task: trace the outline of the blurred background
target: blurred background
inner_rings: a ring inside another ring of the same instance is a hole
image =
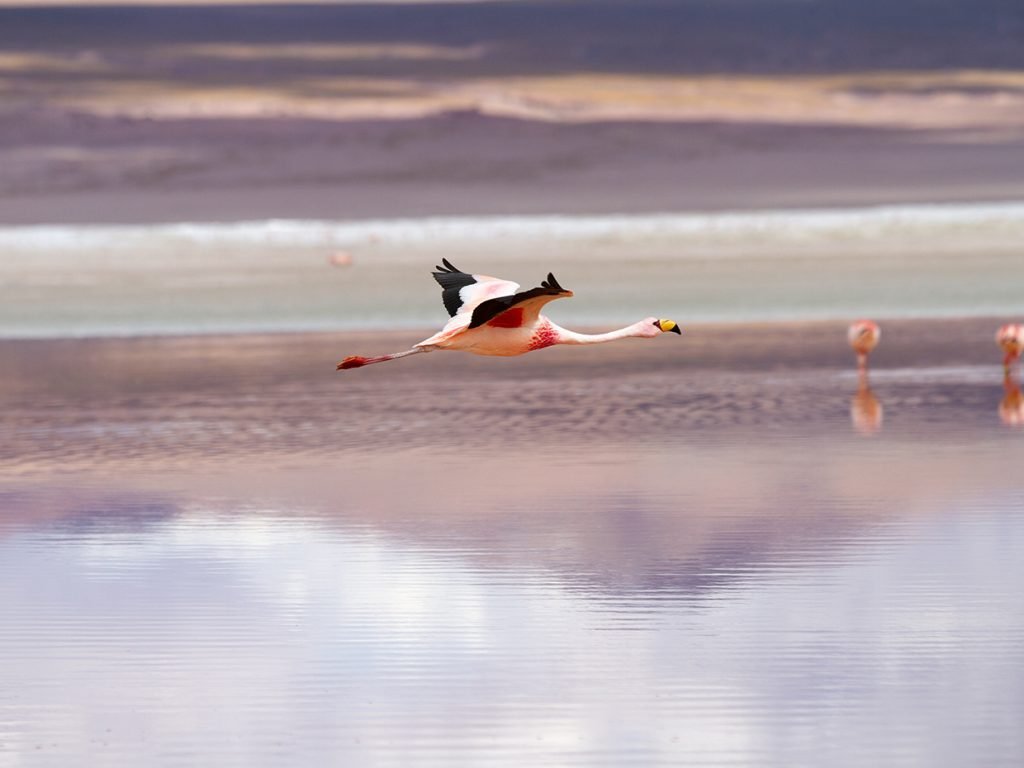
[[[1010,0],[583,0],[571,2],[103,3],[0,2],[0,766],[514,765],[1024,766],[1024,557],[1024,394],[993,338],[999,325],[1024,315],[1024,1]],[[608,329],[651,316],[675,319],[686,333],[585,348],[563,346],[511,359],[442,353],[336,374],[342,356],[406,350],[447,319],[429,272],[444,257],[463,269],[535,285],[550,271],[577,295],[546,310],[571,329]],[[885,329],[867,376],[846,341],[849,321],[866,315]]]
[[[840,317],[867,312],[891,316],[1001,314],[1019,307],[1018,247],[1024,231],[1024,6],[1014,0],[598,0],[527,2],[253,4],[0,2],[0,334],[7,337],[430,326],[443,318],[427,272],[442,255],[466,269],[532,283],[554,268],[580,298],[559,308],[565,321],[590,324],[628,321],[656,311],[689,321]],[[626,265],[657,280],[617,282]]]

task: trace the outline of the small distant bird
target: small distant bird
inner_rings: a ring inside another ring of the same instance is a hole
[[[563,288],[550,272],[539,287],[520,292],[518,284],[488,276],[465,273],[444,259],[432,274],[442,289],[442,302],[452,318],[441,331],[405,351],[376,357],[351,356],[338,363],[337,370],[351,369],[433,350],[460,350],[482,355],[513,356],[558,344],[584,345],[601,343],[629,337],[650,338],[665,332],[682,333],[675,321],[650,317],[622,329],[600,334],[581,334],[559,327],[539,312],[547,303],[560,298],[573,297],[573,292]]]
[[[1019,360],[1024,349],[1024,325],[1011,323],[1001,326],[996,333],[996,342],[1001,347],[1005,354],[1003,362],[1004,368],[1008,370],[1012,364]]]
[[[868,356],[877,345],[880,338],[880,328],[875,322],[868,320],[859,320],[850,325],[848,331],[848,341],[857,355],[858,369],[862,374],[866,373]]]

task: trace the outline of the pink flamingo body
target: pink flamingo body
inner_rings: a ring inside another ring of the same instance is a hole
[[[858,369],[862,374],[866,372],[868,357],[871,352],[877,345],[880,338],[880,328],[875,322],[868,320],[859,320],[850,325],[848,331],[848,341],[857,355]]]
[[[541,309],[550,301],[573,296],[573,292],[562,288],[550,273],[540,287],[520,292],[516,283],[484,275],[473,275],[458,270],[446,258],[432,275],[442,287],[442,300],[452,319],[439,332],[404,351],[376,357],[349,356],[337,364],[338,371],[354,368],[436,350],[459,350],[481,355],[500,356],[514,356],[558,344],[584,345],[602,343],[624,338],[652,338],[664,332],[682,333],[674,321],[650,317],[621,329],[601,334],[582,334],[560,327],[541,314]]]
[[[1011,323],[1001,326],[996,333],[996,342],[1004,352],[1003,367],[1008,370],[1012,364],[1019,360],[1024,349],[1024,324]]]

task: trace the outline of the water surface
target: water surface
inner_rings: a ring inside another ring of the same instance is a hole
[[[655,765],[1020,765],[1024,749],[1019,723],[1024,710],[1024,657],[1022,433],[999,419],[1005,392],[996,365],[918,366],[875,370],[868,409],[853,374],[820,360],[809,328],[803,364],[724,366],[690,348],[649,345],[610,347],[599,356],[544,355],[496,370],[493,361],[441,356],[367,377],[340,378],[288,366],[289,356],[313,358],[323,340],[269,339],[225,352],[226,340],[22,344],[4,388],[4,479],[0,485],[0,766],[103,765]],[[66,366],[80,374],[62,384],[56,372]]]
[[[516,216],[317,221],[284,220],[127,226],[71,225],[0,227],[0,338],[115,336],[228,332],[381,329],[440,326],[447,317],[430,271],[444,257],[471,273],[496,275],[532,287],[551,270],[577,295],[546,310],[564,325],[623,326],[650,315],[672,317],[681,323],[873,317],[940,317],[1015,315],[1024,289],[1019,245],[1024,237],[1024,203],[863,207],[850,209],[586,216]],[[330,259],[340,252],[352,260],[349,267],[331,266]]]

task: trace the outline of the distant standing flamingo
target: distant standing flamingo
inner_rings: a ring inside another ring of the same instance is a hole
[[[328,262],[331,266],[340,267],[350,267],[353,263],[353,257],[351,253],[343,250],[335,251],[329,258]]]
[[[880,336],[880,328],[875,322],[868,320],[860,320],[851,324],[848,330],[848,340],[851,346],[857,354],[858,370],[861,375],[866,375],[868,356],[878,343]]]
[[[493,277],[464,273],[445,259],[432,275],[442,288],[442,302],[452,318],[441,331],[405,351],[376,357],[351,356],[338,363],[337,370],[351,369],[433,350],[460,350],[482,355],[513,356],[558,344],[580,345],[601,343],[629,337],[648,338],[667,332],[682,333],[675,321],[650,317],[622,329],[600,334],[581,334],[559,327],[539,312],[545,304],[556,299],[573,296],[573,292],[562,288],[552,274],[536,288],[521,292],[518,284]]]
[[[1003,362],[1004,368],[1008,371],[1014,362],[1020,359],[1024,346],[1024,325],[1011,323],[1001,326],[996,333],[996,341],[1005,353]]]

